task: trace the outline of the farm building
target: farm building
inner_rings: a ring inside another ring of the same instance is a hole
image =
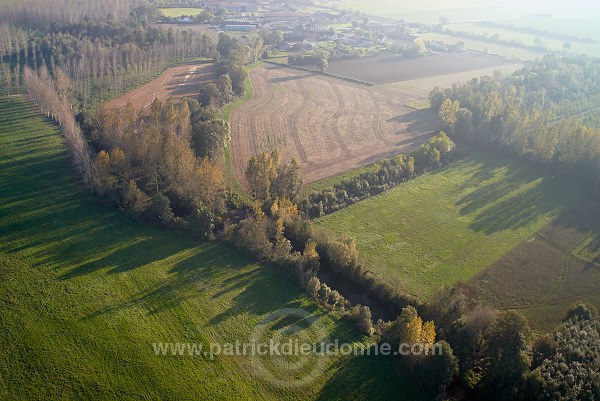
[[[244,32],[248,32],[252,31],[256,29],[256,25],[225,25],[224,27],[225,31],[233,31]]]
[[[324,25],[315,25],[312,24],[304,26],[304,30],[306,31],[317,32],[325,32],[329,30],[330,28],[330,26]]]
[[[395,43],[399,44],[414,45],[415,40],[418,39],[418,36],[412,35],[407,33],[403,33],[393,32],[388,34],[389,37],[394,40]]]

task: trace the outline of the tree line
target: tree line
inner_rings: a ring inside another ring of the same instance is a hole
[[[0,56],[3,62],[2,71],[6,85],[19,89],[22,72],[25,66],[36,70],[45,67],[53,74],[55,67],[60,67],[74,81],[75,100],[85,108],[123,92],[133,83],[156,75],[172,63],[201,58],[214,58],[218,57],[215,45],[209,37],[192,31],[165,31],[150,25],[147,16],[132,15],[124,21],[98,21],[87,18],[71,23],[53,22],[48,28],[32,30],[4,25],[0,28]]]
[[[97,174],[89,145],[73,115],[72,107],[67,95],[69,93],[70,81],[67,75],[60,69],[56,69],[54,80],[46,69],[42,69],[37,73],[25,66],[24,73],[24,82],[31,100],[40,108],[40,112],[60,124],[73,163],[84,183],[88,188],[94,189],[97,178]]]
[[[79,21],[86,17],[90,19],[99,20],[109,19],[115,21],[122,21],[126,19],[133,10],[145,4],[144,0],[106,0],[100,1],[78,0],[72,0],[67,2],[62,0],[20,0],[15,2],[7,2],[2,5],[3,9],[0,15],[0,22],[9,22],[15,25],[22,26],[27,26],[33,28],[46,27],[55,22],[74,22]]]
[[[408,155],[401,154],[393,158],[382,160],[371,167],[371,171],[363,173],[358,176],[343,181],[319,192],[313,192],[299,204],[301,209],[309,218],[317,218],[329,214],[374,195],[378,194],[412,178],[417,175],[436,169],[446,164],[451,160],[455,145],[444,132],[440,133],[421,146],[418,150]]]
[[[498,75],[476,79],[460,84],[456,84],[448,89],[435,88],[429,96],[433,109],[438,111],[439,127],[455,139],[468,142],[487,149],[519,157],[532,163],[555,169],[578,177],[595,190],[596,196],[600,187],[600,130],[583,125],[578,117],[579,113],[597,107],[600,101],[600,65],[597,61],[584,57],[569,57],[548,56],[542,60],[511,75],[503,78]]]

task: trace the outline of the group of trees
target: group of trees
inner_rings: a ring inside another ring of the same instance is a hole
[[[343,295],[318,279],[317,275],[323,262],[336,271],[341,271],[358,262],[358,254],[355,246],[349,245],[347,240],[336,240],[323,233],[315,233],[310,223],[299,214],[297,205],[293,201],[299,192],[301,184],[299,180],[299,166],[294,162],[283,164],[277,152],[269,153],[265,152],[252,158],[248,164],[247,174],[251,181],[253,199],[248,206],[245,218],[227,229],[222,236],[225,240],[230,241],[242,250],[278,268],[295,282],[311,297],[325,307],[351,320],[361,332],[370,335],[374,331],[369,307],[358,305],[353,306]]]
[[[217,58],[216,48],[209,37],[192,31],[166,31],[151,26],[145,18],[128,14],[129,18],[123,22],[111,21],[98,21],[87,18],[71,23],[54,23],[42,30],[27,30],[6,25],[0,29],[0,56],[10,69],[4,68],[3,75],[18,88],[20,83],[19,78],[24,67],[27,66],[35,70],[47,67],[53,75],[55,67],[60,67],[71,79],[74,83],[75,98],[83,107],[87,107],[107,98],[121,93],[134,82],[138,82],[145,77],[150,78],[166,68],[170,63],[203,57]]]
[[[304,55],[292,55],[288,57],[288,64],[292,66],[315,66],[322,72],[326,71],[329,61],[330,56],[329,52],[321,51],[314,54]]]
[[[439,111],[440,128],[446,131],[453,138],[470,142],[488,149],[516,155],[531,162],[570,173],[583,179],[596,189],[600,183],[600,130],[584,126],[577,118],[579,114],[595,108],[600,100],[600,65],[593,60],[582,57],[565,58],[556,56],[548,56],[536,64],[526,67],[510,76],[502,78],[498,75],[469,81],[445,90],[437,88],[432,91],[430,99],[433,108]]]
[[[433,294],[429,302],[419,307],[420,311],[411,306],[404,307],[397,318],[388,322],[378,321],[373,329],[380,342],[391,344],[393,350],[400,344],[407,346],[417,345],[424,353],[399,356],[398,361],[432,398],[444,399],[444,392],[452,382],[463,388],[468,399],[541,401],[560,400],[596,400],[600,395],[600,322],[594,312],[582,304],[573,306],[567,313],[563,323],[550,333],[534,336],[525,316],[515,311],[498,311],[478,303],[464,295],[460,289],[442,288]],[[425,322],[421,316],[432,320]]]
[[[194,99],[185,99],[179,102],[170,99],[164,104],[156,98],[146,113],[134,110],[131,104],[120,110],[109,110],[103,107],[77,112],[74,100],[75,95],[69,74],[55,63],[49,72],[43,59],[35,72],[24,63],[25,83],[32,99],[42,111],[62,125],[74,163],[87,185],[130,217],[186,231],[194,236],[205,238],[213,234],[214,225],[226,211],[227,195],[224,188],[224,151],[230,140],[229,124],[220,118],[220,104],[202,104]],[[233,99],[246,77],[243,67],[248,49],[231,40],[232,47],[221,43],[218,54],[212,44],[201,48],[212,53],[229,72],[220,79],[227,82],[231,95],[228,101]],[[130,35],[135,33],[125,26],[108,23],[96,24],[86,20],[78,24],[54,28],[72,34],[85,27],[85,38],[94,38],[96,44],[103,41],[128,44],[130,40],[148,40],[144,32],[137,31],[138,39],[131,39]],[[229,74],[242,81],[233,89]],[[65,51],[63,47],[61,51],[51,51],[53,60]],[[243,74],[235,74],[237,67],[242,68]],[[24,57],[37,57],[35,52]],[[222,36],[222,40],[227,41],[228,37]]]
[[[302,181],[300,175],[300,165],[296,159],[292,159],[289,163],[283,164],[281,154],[276,150],[269,153],[263,152],[250,158],[245,172],[245,176],[253,196],[260,201],[269,201],[277,197],[282,198],[287,198],[293,201],[297,201],[302,187]]]
[[[217,51],[215,59],[218,79],[217,82],[210,83],[206,85],[200,90],[199,99],[202,104],[213,106],[218,108],[232,101],[233,99],[244,95],[246,91],[246,82],[248,75],[244,67],[247,62],[255,62],[260,54],[262,46],[262,39],[256,38],[245,42],[221,32],[217,46]]]
[[[600,377],[597,372],[600,364],[600,323],[594,313],[584,305],[576,305],[568,311],[564,320],[553,332],[535,337],[525,317],[518,312],[512,311],[499,312],[476,304],[456,290],[443,289],[436,294],[425,310],[431,317],[437,317],[436,324],[440,337],[451,344],[458,363],[458,378],[468,392],[478,399],[495,400],[595,400],[600,396]]]
[[[333,212],[364,199],[380,193],[412,178],[416,175],[435,169],[447,163],[451,158],[455,145],[443,131],[408,156],[400,155],[390,159],[385,159],[372,166],[371,170],[356,177],[345,180],[321,191],[312,193],[299,205],[302,211],[311,218],[316,218]]]
[[[96,152],[95,165],[98,172],[98,190],[104,198],[116,205],[125,213],[135,219],[141,218],[159,224],[187,230],[195,236],[206,238],[211,234],[212,217],[223,211],[226,197],[222,161],[223,148],[228,141],[229,133],[225,126],[217,135],[203,126],[214,117],[193,100],[186,100],[176,103],[171,98],[164,106],[157,98],[151,106],[149,115],[136,115],[130,103],[122,110],[106,110],[102,108],[97,112],[86,113],[79,117]]]
[[[530,372],[527,377],[527,382],[531,399],[535,401],[566,400],[596,400],[600,398],[600,322],[595,314],[587,307],[583,305],[577,305],[569,311],[564,322],[552,332],[536,339],[533,345]]]

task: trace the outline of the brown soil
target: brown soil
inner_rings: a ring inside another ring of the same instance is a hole
[[[261,151],[279,149],[287,160],[293,157],[302,162],[304,183],[309,183],[375,162],[380,159],[413,149],[426,141],[435,127],[436,116],[428,111],[417,111],[404,106],[413,99],[408,99],[384,88],[373,88],[294,69],[270,65],[256,68],[249,73],[255,94],[252,99],[235,110],[231,116],[232,138],[232,159],[236,175],[243,183],[243,173],[249,158]]]
[[[130,101],[136,111],[148,107],[157,97],[162,101],[172,98],[194,97],[198,95],[200,89],[203,85],[216,79],[215,74],[215,67],[213,63],[203,62],[201,63],[191,63],[185,64],[175,67],[169,69],[158,78],[128,93],[121,97],[108,102],[106,106],[111,109],[122,108]]]
[[[514,63],[509,60],[493,56],[470,52],[463,52],[459,53],[443,53],[430,56],[408,59],[398,56],[384,56],[352,59],[330,62],[328,72],[338,75],[349,77],[379,84],[420,79],[442,75],[458,73],[490,68],[497,68]]]

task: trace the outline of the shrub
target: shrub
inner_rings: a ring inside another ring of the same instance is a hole
[[[351,310],[349,316],[350,320],[354,322],[358,330],[363,333],[368,335],[372,335],[374,331],[372,320],[372,314],[370,309],[368,306],[356,305]]]

